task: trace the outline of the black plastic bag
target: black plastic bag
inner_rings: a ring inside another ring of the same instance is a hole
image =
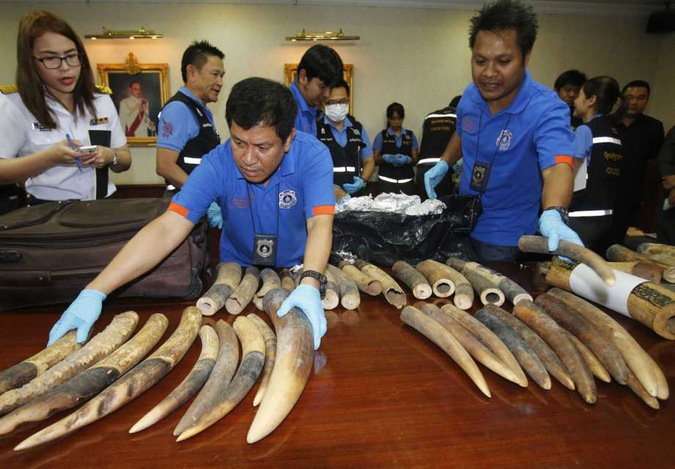
[[[399,259],[412,264],[428,259],[444,260],[450,253],[466,258],[472,258],[472,253],[464,239],[472,231],[482,211],[480,196],[458,196],[454,195],[439,198],[446,204],[446,209],[440,215],[412,216],[392,213],[368,211],[347,211],[336,214],[333,227],[333,260],[338,260],[349,254],[372,263],[383,266],[390,266]]]

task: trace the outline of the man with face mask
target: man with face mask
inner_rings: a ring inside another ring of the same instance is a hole
[[[342,78],[331,90],[324,107],[325,115],[317,124],[317,138],[327,146],[331,153],[333,164],[334,183],[352,196],[363,195],[365,185],[373,173],[375,166],[371,144],[366,131],[360,122],[348,116],[350,93],[349,85]]]

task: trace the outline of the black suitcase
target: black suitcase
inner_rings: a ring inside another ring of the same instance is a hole
[[[0,311],[15,308],[69,302],[102,270],[125,244],[131,238],[146,224],[164,212],[170,202],[169,198],[159,199],[132,199],[56,202],[22,208],[0,217]],[[209,269],[210,259],[206,222],[202,219],[180,246],[159,265],[144,275],[113,292],[110,296],[173,297],[192,299],[200,295],[203,285],[201,277]]]

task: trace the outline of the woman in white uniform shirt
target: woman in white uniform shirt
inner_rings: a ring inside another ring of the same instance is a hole
[[[0,96],[0,184],[26,181],[26,191],[33,202],[75,199],[87,200],[96,199],[96,168],[110,167],[114,172],[123,172],[131,166],[131,158],[115,107],[109,95],[98,91],[84,46],[74,30],[62,19],[46,11],[37,11],[25,15],[20,21],[17,45],[18,68],[17,73],[17,87],[4,87]],[[89,130],[109,131],[111,146],[100,146],[89,152],[75,151],[74,147],[91,144]],[[108,181],[106,190],[98,190],[105,197],[111,196],[115,190],[115,185]],[[73,140],[68,142],[66,134]]]

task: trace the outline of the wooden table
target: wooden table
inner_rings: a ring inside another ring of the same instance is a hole
[[[33,433],[67,414],[63,413],[39,425],[21,429],[0,440],[0,468],[22,468],[191,467],[407,467],[675,467],[675,408],[670,401],[663,402],[659,411],[650,409],[627,388],[614,383],[598,383],[598,403],[586,406],[580,397],[555,381],[548,392],[532,383],[525,390],[503,379],[481,366],[493,398],[484,397],[452,360],[424,337],[401,323],[398,312],[381,298],[364,297],[359,310],[327,312],[329,329],[315,358],[313,373],[301,399],[284,423],[272,434],[255,445],[246,444],[246,435],[256,410],[252,407],[253,392],[228,416],[198,436],[178,444],[171,434],[186,407],[144,432],[129,436],[128,429],[183,379],[201,351],[197,342],[173,371],[147,393],[110,416],[63,439],[22,453],[14,453],[12,447]],[[63,310],[63,306],[0,313],[0,370],[44,348],[49,329]],[[143,323],[152,312],[163,312],[172,323],[163,340],[173,331],[187,302],[172,300],[119,300],[106,303],[98,331],[116,314],[132,308],[140,314]],[[665,370],[671,388],[675,388],[675,343],[665,341],[636,322],[614,315]],[[503,263],[496,268],[511,276],[532,292],[532,268]],[[214,317],[232,322],[234,318],[220,313]]]

